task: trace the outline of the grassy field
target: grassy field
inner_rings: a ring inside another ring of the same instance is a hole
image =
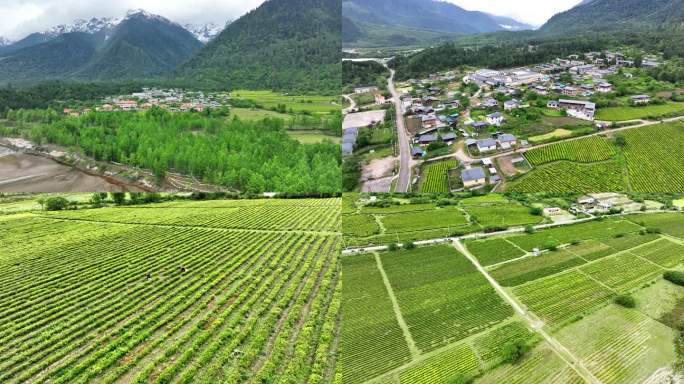
[[[640,107],[624,107],[604,108],[598,109],[595,119],[609,121],[620,121],[642,119],[652,117],[659,117],[671,114],[684,114],[684,102],[673,102],[661,105],[652,105]]]
[[[267,110],[260,109],[238,108],[233,108],[230,110],[231,116],[236,116],[241,119],[246,120],[260,120],[266,118],[278,118],[288,120],[292,118],[292,116],[288,114],[285,114]]]
[[[540,143],[555,139],[565,138],[570,136],[574,133],[572,131],[565,129],[557,129],[547,134],[534,136],[529,138],[529,141],[533,143]]]
[[[337,335],[341,288],[339,261],[339,199],[261,200],[184,201],[117,208],[82,209],[77,211],[20,213],[0,216],[0,330],[0,382],[107,383],[122,382],[234,382],[280,380],[299,382],[332,382],[336,374]]]
[[[284,105],[287,111],[291,110],[295,113],[308,112],[315,114],[324,115],[328,114],[341,108],[338,98],[333,96],[302,96],[282,94],[270,91],[259,91],[238,90],[231,92],[231,97],[237,99],[244,99],[251,100],[261,105],[267,109],[274,108],[280,105]]]
[[[331,141],[335,143],[341,143],[341,137],[326,134],[319,131],[307,131],[298,130],[294,131],[287,131],[288,135],[303,144],[313,144],[320,143],[327,140]]]

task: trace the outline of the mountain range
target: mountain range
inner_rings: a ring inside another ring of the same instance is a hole
[[[30,85],[52,80],[89,82],[96,81],[144,81],[191,87],[274,89],[306,92],[310,91],[332,93],[339,90],[341,75],[340,0],[267,0],[260,6],[224,28],[215,24],[182,26],[163,17],[140,10],[130,11],[125,17],[83,20],[34,33],[19,41],[0,45],[0,84]]]
[[[342,4],[344,44],[349,45],[407,45],[451,39],[455,36],[508,30],[513,31],[533,29],[533,27],[510,18],[476,11],[469,11],[449,2],[433,0],[343,0]]]

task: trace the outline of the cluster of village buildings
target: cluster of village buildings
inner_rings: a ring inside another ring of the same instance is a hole
[[[114,111],[131,111],[146,110],[154,107],[158,107],[173,112],[188,112],[192,111],[201,112],[207,109],[214,109],[223,107],[228,105],[230,98],[229,94],[225,93],[219,93],[191,92],[179,89],[169,89],[143,88],[142,92],[138,92],[127,95],[114,96],[105,98],[100,105],[96,106],[94,110],[107,112]],[[77,109],[69,108],[65,108],[63,113],[75,116],[92,111],[92,108]]]

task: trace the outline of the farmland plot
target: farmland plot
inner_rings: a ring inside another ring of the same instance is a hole
[[[607,303],[612,296],[612,292],[595,281],[579,272],[573,270],[528,283],[514,288],[513,293],[531,310],[550,326],[556,327],[583,314],[591,312]]]
[[[170,218],[163,216],[167,208],[107,208],[51,214],[29,215],[0,221],[0,237],[4,246],[0,261],[0,382],[106,383],[123,382],[205,382],[280,379],[314,383],[332,381],[336,373],[336,326],[339,314],[341,287],[338,261],[339,235],[328,232],[340,210],[330,210],[327,215],[314,211],[309,217],[311,229],[303,232],[303,222],[286,217],[279,209],[260,209],[260,218],[269,231],[245,229],[240,210],[253,211],[238,204],[215,210],[215,217],[186,201],[186,223],[177,207],[168,211],[174,225],[157,225]],[[256,226],[256,219],[249,219],[246,224]],[[156,212],[161,216],[156,220],[149,212]],[[193,209],[201,212],[194,218]]]
[[[514,286],[543,277],[555,274],[562,271],[585,263],[584,260],[571,253],[563,250],[552,252],[546,252],[538,256],[529,257],[499,266],[490,273],[502,286]]]
[[[557,336],[559,341],[567,347],[585,363],[587,368],[602,382],[607,384],[642,383],[659,368],[670,365],[675,360],[675,353],[672,347],[673,330],[635,310],[627,309],[615,305],[611,305],[560,331]]]
[[[680,213],[657,213],[655,214],[649,214],[633,216],[629,219],[636,223],[641,224],[647,227],[660,229],[664,233],[677,237],[684,237],[684,214]]]
[[[608,160],[612,158],[617,154],[614,146],[607,138],[596,136],[591,136],[586,138],[561,142],[538,148],[533,149],[525,153],[525,156],[532,165],[539,165],[564,160],[582,163],[590,163]]]
[[[436,162],[425,166],[423,179],[420,186],[420,191],[424,193],[441,193],[450,191],[448,180],[448,170],[455,168],[457,164],[456,160],[450,160],[446,161]]]
[[[684,145],[684,124],[679,123],[663,124],[628,130],[620,134],[625,138],[627,144],[624,149],[624,154],[629,174],[630,182],[634,191],[639,192],[679,192],[684,190],[684,164],[682,160],[682,149]]]
[[[485,227],[501,227],[517,225],[533,224],[537,224],[544,220],[542,216],[531,215],[530,208],[521,205],[513,204],[496,204],[494,205],[472,206],[463,208],[467,213],[477,219],[477,222]]]
[[[499,238],[492,238],[494,239],[478,240],[465,243],[468,249],[478,260],[483,266],[487,266],[518,258],[524,255],[525,252],[507,240]]]
[[[580,270],[586,273],[596,280],[621,293],[630,291],[641,286],[646,283],[653,280],[662,273],[662,269],[628,252],[620,254],[602,259],[594,263],[589,264],[580,268]]]
[[[341,338],[341,353],[343,383],[360,383],[393,369],[409,361],[411,357],[409,350],[393,310],[391,302],[376,263],[374,255],[366,254],[342,258],[343,278],[342,313],[343,318]]]
[[[383,217],[382,221],[388,233],[420,231],[441,228],[449,228],[456,229],[465,226],[469,224],[463,212],[459,209],[455,207],[446,207],[431,210],[397,214],[391,214]]]
[[[652,262],[659,265],[664,268],[673,268],[680,264],[684,259],[684,246],[678,244],[666,239],[661,239],[646,246],[635,249],[630,252]]]
[[[612,191],[617,192],[626,190],[622,167],[617,161],[608,161],[600,163],[582,164],[565,161],[560,161],[536,168],[512,183],[508,190],[513,192],[528,193],[546,192],[563,193],[583,193]]]
[[[449,246],[435,246],[407,251],[390,252],[382,255],[382,261],[408,326],[417,346],[421,351],[426,352],[486,330],[512,315],[512,310],[495,292],[485,279],[465,257]]]

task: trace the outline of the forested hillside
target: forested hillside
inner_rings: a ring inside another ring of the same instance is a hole
[[[217,87],[237,89],[274,89],[295,92],[339,93],[341,74],[341,29],[340,0],[268,0],[258,8],[231,24],[217,37],[178,70],[178,74],[185,82]]]
[[[157,108],[140,113],[89,113],[79,117],[66,117],[53,110],[20,110],[6,112],[7,123],[0,124],[0,136],[23,136],[37,143],[52,143],[71,148],[78,148],[88,155],[98,160],[129,164],[152,170],[161,178],[169,170],[192,176],[210,183],[222,185],[242,191],[258,193],[268,191],[299,193],[318,192],[337,192],[341,191],[340,156],[339,146],[329,141],[318,144],[302,145],[285,132],[283,119],[266,119],[258,121],[244,121],[235,118],[209,117],[195,113],[170,113]]]
[[[542,33],[564,34],[570,32],[579,32],[609,30],[623,30],[631,28],[639,28],[645,26],[660,26],[664,24],[679,24],[684,22],[684,0],[595,0],[584,2],[565,12],[556,15],[547,22],[541,29]]]

